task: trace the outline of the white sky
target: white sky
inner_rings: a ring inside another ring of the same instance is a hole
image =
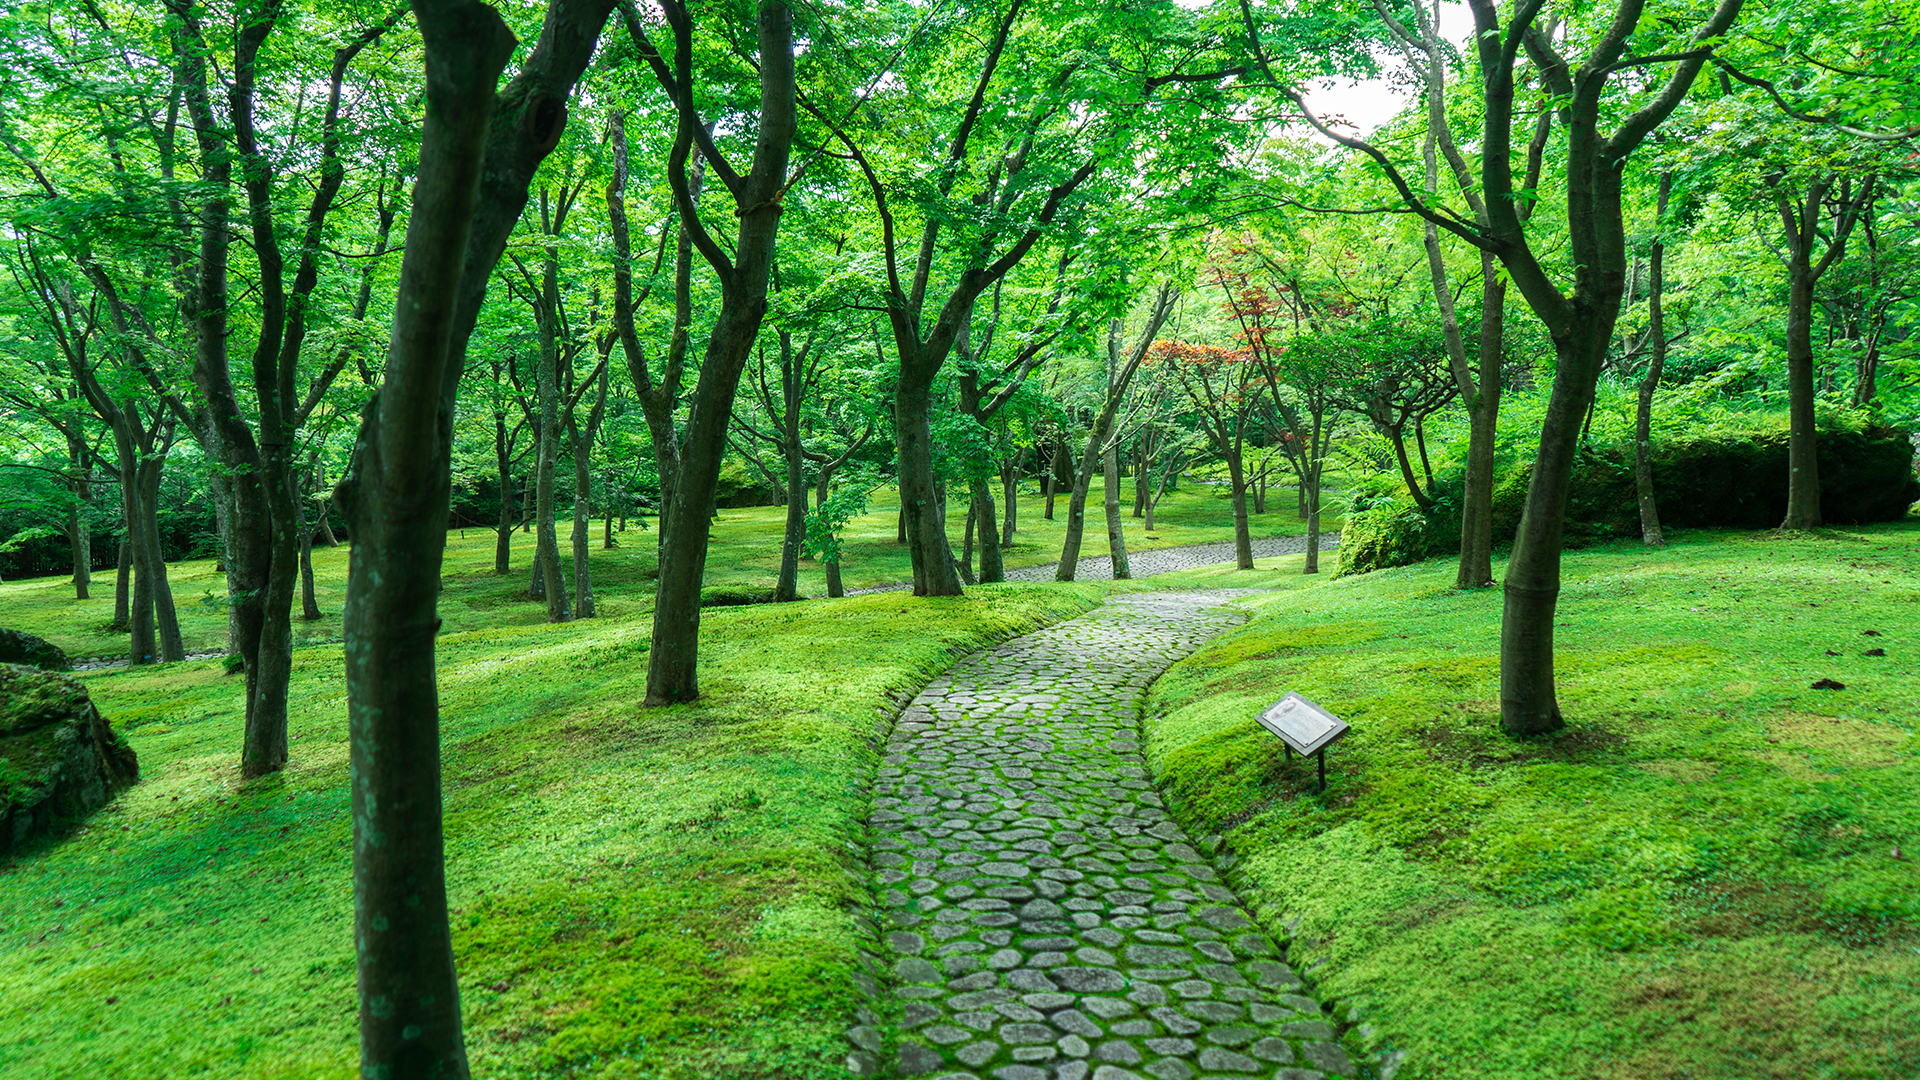
[[[1389,85],[1388,80],[1381,78],[1372,80],[1332,79],[1316,82],[1307,95],[1308,105],[1322,118],[1341,116],[1363,136],[1372,132],[1402,110],[1412,95],[1407,87]],[[1440,31],[1443,36],[1461,48],[1471,37],[1472,17],[1465,3],[1452,0],[1441,5]],[[1391,71],[1404,70],[1406,59],[1397,49],[1384,49],[1379,56],[1381,68]]]

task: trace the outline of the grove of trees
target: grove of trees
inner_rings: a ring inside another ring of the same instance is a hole
[[[1613,388],[1631,396],[1638,535],[1662,543],[1657,456],[1663,435],[1734,414],[1779,419],[1788,443],[1783,529],[1823,524],[1821,440],[1838,427],[1914,429],[1920,361],[1913,344],[1920,277],[1913,10],[1843,3],[1467,0],[1468,27],[1444,4],[1007,0],[847,3],[562,0],[500,9],[472,0],[413,0],[410,7],[291,0],[27,0],[7,14],[0,96],[0,434],[0,571],[68,574],[82,599],[109,573],[132,664],[184,658],[166,562],[194,554],[224,569],[231,653],[246,679],[243,776],[284,769],[294,619],[315,617],[310,546],[352,544],[343,647],[350,700],[364,1068],[380,1075],[466,1075],[440,853],[435,604],[450,521],[496,531],[496,573],[530,573],[525,599],[553,621],[596,618],[592,544],[649,545],[655,562],[646,704],[697,699],[702,589],[717,502],[740,475],[788,508],[774,599],[798,602],[801,560],[819,558],[840,593],[840,529],[891,486],[916,597],[1002,580],[1023,491],[1066,495],[1058,580],[1074,580],[1097,472],[1115,575],[1126,577],[1124,481],[1147,527],[1170,484],[1216,482],[1227,492],[1240,568],[1273,485],[1310,535],[1306,571],[1320,570],[1320,516],[1392,503],[1448,529],[1462,590],[1491,586],[1505,550],[1500,716],[1515,737],[1560,728],[1552,641],[1572,483],[1598,455],[1595,412]],[[1367,131],[1341,119],[1352,82],[1401,95],[1401,111]],[[1525,485],[1516,532],[1495,529],[1506,475]],[[513,571],[513,535],[532,528],[531,566]],[[956,553],[948,513],[967,518]]]

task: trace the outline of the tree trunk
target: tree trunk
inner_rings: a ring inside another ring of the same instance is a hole
[[[800,599],[797,583],[801,550],[805,542],[808,489],[805,483],[803,449],[796,431],[788,431],[784,453],[786,469],[787,510],[780,565],[775,592],[775,602],[788,602]],[[797,425],[798,415],[798,402],[789,402],[787,407],[789,416]]]
[[[88,600],[91,577],[91,541],[88,526],[81,512],[80,496],[76,496],[76,501],[70,505],[64,527],[69,541],[70,559],[73,569],[72,582],[77,600]]]
[[[164,458],[156,454],[143,459],[138,467],[139,507],[140,515],[138,524],[143,536],[143,542],[136,547],[135,556],[143,563],[137,570],[151,575],[150,592],[159,658],[164,662],[177,662],[185,659],[183,640],[168,576],[157,520],[157,509]]]
[[[695,239],[720,280],[721,305],[708,340],[684,436],[676,492],[660,523],[661,539],[646,704],[659,705],[691,701],[699,696],[697,670],[700,597],[707,555],[710,520],[738,382],[763,322],[789,154],[797,119],[791,11],[782,4],[762,2],[757,12],[760,115],[752,168],[732,189],[737,231],[730,258],[698,223],[685,170],[695,125],[690,90],[681,104],[674,148],[667,171],[686,229],[699,231]],[[683,67],[692,63],[691,25],[675,20],[676,54]]]
[[[978,523],[980,546],[980,558],[979,583],[998,583],[1005,581],[1001,537],[992,490],[985,478],[975,480],[973,497],[974,513]]]
[[[1247,502],[1247,481],[1244,474],[1243,459],[1238,447],[1227,456],[1231,484],[1236,568],[1243,570],[1253,570],[1254,566],[1251,548]]]
[[[590,559],[591,523],[591,434],[583,438],[576,432],[573,441],[574,477],[573,525],[571,540],[574,568],[574,617],[583,619],[595,616],[595,603],[592,586]]]
[[[497,575],[504,575],[510,572],[511,543],[513,527],[513,498],[505,419],[504,414],[495,413],[495,438],[496,466],[500,495],[500,505],[493,572]]]
[[[353,539],[344,628],[349,730],[361,1076],[467,1078],[468,1074],[446,896],[434,636],[451,485],[452,393],[461,278],[476,209],[483,151],[494,102],[494,83],[515,42],[492,8],[462,0],[415,0],[429,79],[419,166],[382,391],[366,409],[351,475],[340,488]]]
[[[1308,527],[1303,575],[1319,573],[1320,538],[1320,509],[1321,497],[1320,482],[1322,463],[1317,460],[1309,464],[1306,474],[1301,481],[1301,491],[1306,496],[1308,507]]]
[[[1134,491],[1130,516],[1141,519],[1144,515],[1145,505],[1151,498],[1150,463],[1147,437],[1143,434],[1135,443],[1134,466]]]
[[[1105,433],[1097,429],[1090,433],[1088,447],[1080,456],[1080,465],[1075,475],[1068,503],[1066,529],[1061,555],[1056,568],[1056,582],[1074,582],[1084,534],[1086,504],[1089,495],[1092,474],[1100,459],[1099,445],[1103,441]]]
[[[303,493],[298,505],[301,516],[299,523],[299,563],[302,610],[302,619],[309,621],[318,620],[324,616],[317,604],[311,558],[313,528],[304,515],[309,504]]]
[[[1649,320],[1647,332],[1651,351],[1647,370],[1639,386],[1636,413],[1636,440],[1635,481],[1644,543],[1649,546],[1663,546],[1664,538],[1657,507],[1652,466],[1651,417],[1653,399],[1660,382],[1666,356],[1667,342],[1664,331],[1663,293],[1664,235],[1657,233],[1651,245],[1649,261]],[[1656,217],[1657,227],[1662,229],[1671,189],[1671,172],[1663,172],[1660,178]]]
[[[1546,734],[1564,727],[1556,696],[1553,666],[1553,637],[1565,516],[1570,478],[1580,436],[1581,422],[1590,402],[1610,338],[1609,313],[1593,314],[1583,308],[1565,338],[1556,338],[1556,372],[1522,520],[1508,564],[1501,636],[1501,709],[1503,730],[1516,737]]]
[[[1253,483],[1252,488],[1254,499],[1254,507],[1253,512],[1256,516],[1265,514],[1266,510],[1267,472],[1264,468]]]
[[[1103,456],[1103,465],[1105,490],[1104,505],[1105,519],[1113,578],[1117,580],[1130,579],[1131,575],[1124,537],[1123,518],[1120,506],[1120,482],[1117,447],[1109,444]]]
[[[836,557],[825,560],[825,570],[827,586],[827,595],[831,598],[839,598],[845,596],[841,573],[840,560]]]
[[[1001,471],[1004,511],[1000,544],[1003,549],[1010,546],[1016,533],[1016,525],[1018,514],[1018,487],[1019,475],[1013,460],[1009,459],[1002,464]]]
[[[1790,421],[1788,506],[1781,530],[1808,530],[1821,525],[1820,482],[1818,471],[1814,373],[1815,362],[1811,339],[1811,330],[1815,277],[1810,266],[1808,244],[1794,243],[1789,268],[1789,295],[1786,327],[1787,383]]]
[[[132,562],[132,545],[130,540],[123,538],[120,544],[117,559],[114,615],[110,630],[125,634],[131,630],[130,613],[130,585]]]
[[[895,415],[899,485],[906,537],[913,569],[913,594],[917,596],[961,596],[962,586],[946,533],[944,504],[937,496],[933,470],[932,436],[930,427],[931,389],[926,380],[903,378],[895,393]]]

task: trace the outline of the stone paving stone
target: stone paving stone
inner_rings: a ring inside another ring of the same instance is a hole
[[[1296,993],[1301,982],[1152,791],[1137,729],[1141,702],[1148,685],[1170,664],[1238,620],[1218,593],[1126,594],[1079,618],[972,655],[935,680],[900,714],[876,782],[871,826],[875,893],[882,905],[885,955],[903,1033],[891,1060],[897,1076],[995,1078],[999,1080],[1191,1080],[1204,1076],[1313,1077],[1356,1073],[1315,1002]]]

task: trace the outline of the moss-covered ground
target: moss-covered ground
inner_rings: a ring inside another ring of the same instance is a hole
[[[451,531],[444,565],[442,611],[448,632],[545,623],[544,604],[526,598],[534,544],[531,532],[514,533],[510,574],[494,574],[495,533],[482,527]],[[111,631],[113,583],[111,572],[94,576],[91,600],[77,601],[68,578],[48,577],[0,584],[0,625],[46,637],[75,657],[125,657],[128,636]],[[771,590],[777,576],[785,519],[783,506],[720,510],[705,578],[710,587]],[[651,603],[655,566],[655,534],[636,520],[616,535],[617,548],[602,548],[603,524],[593,522],[590,560],[599,612],[610,618],[638,617]],[[1231,508],[1225,486],[1189,482],[1166,495],[1156,512],[1156,528],[1148,533],[1139,518],[1127,517],[1126,532],[1130,551],[1232,539]],[[851,522],[843,533],[843,579],[848,589],[912,580],[907,551],[896,539],[897,494],[887,487],[874,493],[869,513]],[[169,577],[187,650],[223,649],[226,635],[225,582],[210,558],[170,564]],[[1008,568],[1056,561],[1065,533],[1066,498],[1058,498],[1055,520],[1044,519],[1044,497],[1029,489],[1022,492],[1015,539],[1004,555]],[[324,618],[293,623],[297,644],[339,641],[345,590],[346,547],[314,549],[316,599]],[[1251,518],[1255,537],[1302,534],[1307,526],[1294,512],[1293,490],[1274,488],[1265,514]],[[1104,555],[1103,486],[1097,483],[1090,494],[1085,555]],[[801,560],[800,590],[809,596],[826,593],[824,571],[816,560]],[[966,505],[957,501],[949,509],[949,529],[957,556],[962,550]],[[559,524],[563,554],[570,556],[570,519]],[[1123,507],[1131,507],[1131,480],[1123,480]],[[1338,517],[1323,517],[1323,528],[1338,529]]]
[[[856,858],[874,755],[867,742],[891,692],[912,686],[962,652],[1088,608],[1097,587],[1002,586],[957,599],[906,602],[897,594],[706,612],[701,704],[642,711],[647,620],[623,618],[445,633],[440,642],[449,874],[470,1051],[477,1075],[692,1078],[840,1076],[853,1005],[848,979],[866,870]],[[349,1077],[357,1071],[344,703],[338,644],[296,650],[290,769],[265,781],[239,783],[240,685],[214,660],[86,675],[94,699],[138,750],[144,778],[76,832],[0,868],[0,1074],[9,1077]]]
[[[1559,696],[1569,727],[1554,737],[1517,742],[1497,727],[1499,590],[1456,592],[1450,560],[1327,582],[1268,572],[1250,622],[1187,659],[1156,686],[1149,752],[1178,809],[1200,833],[1220,833],[1239,860],[1233,874],[1271,927],[1292,928],[1291,956],[1344,1018],[1361,1009],[1350,1039],[1374,1051],[1405,1051],[1399,1078],[1803,1079],[1920,1077],[1920,557],[1920,520],[1905,524],[1804,535],[1684,533],[1662,551],[1625,543],[1568,553],[1556,630]],[[1251,718],[1290,689],[1349,719],[1353,732],[1330,752],[1330,790],[1316,796],[1309,763],[1293,760]],[[1246,584],[1249,575],[1204,571],[1158,579],[1161,584]],[[1828,678],[1845,690],[1810,689]]]

